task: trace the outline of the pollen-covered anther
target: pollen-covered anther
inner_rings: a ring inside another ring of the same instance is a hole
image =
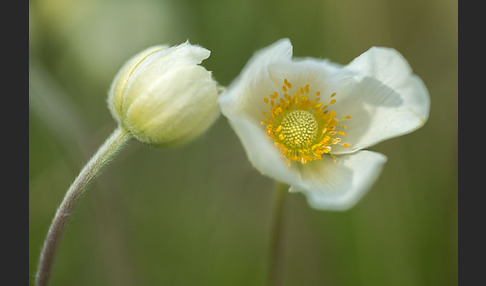
[[[332,110],[326,110],[329,106],[334,104],[338,101],[335,99],[336,93],[331,93],[329,102],[326,106],[319,102],[321,93],[320,91],[315,92],[315,96],[310,94],[310,86],[307,84],[301,87],[292,95],[292,84],[285,78],[282,87],[284,94],[280,96],[277,91],[269,95],[271,101],[265,96],[264,101],[268,106],[270,113],[262,112],[266,119],[260,123],[266,122],[266,131],[270,139],[274,140],[275,146],[279,149],[289,167],[291,161],[295,161],[305,164],[314,160],[321,160],[323,154],[329,154],[333,159],[337,158],[331,154],[332,147],[329,145],[334,145],[338,144],[345,147],[349,147],[349,143],[341,143],[342,139],[334,135],[345,136],[345,132],[336,130],[339,120],[335,118],[337,114]],[[346,128],[346,124],[340,124],[341,127]],[[342,119],[351,119],[350,115]]]

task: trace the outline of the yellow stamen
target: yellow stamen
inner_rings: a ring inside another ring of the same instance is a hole
[[[280,96],[277,91],[270,95],[271,100],[265,97],[264,100],[267,105],[271,113],[263,112],[265,119],[261,124],[266,124],[266,130],[268,137],[274,141],[274,145],[278,148],[285,159],[288,167],[293,160],[302,164],[306,164],[314,160],[322,160],[322,154],[328,154],[335,160],[338,158],[331,154],[332,146],[338,144],[345,147],[349,147],[349,143],[341,143],[341,138],[335,135],[345,136],[345,132],[336,130],[337,127],[347,128],[345,124],[338,125],[339,120],[335,118],[336,114],[334,110],[325,110],[331,105],[336,103],[336,93],[331,93],[329,104],[324,106],[319,102],[320,90],[311,96],[309,95],[310,86],[307,84],[300,88],[292,95],[291,83],[285,78],[282,87],[284,94]],[[349,115],[343,119],[351,119]]]

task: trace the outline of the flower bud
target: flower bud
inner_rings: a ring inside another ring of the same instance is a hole
[[[139,141],[156,146],[176,145],[184,143],[198,136],[208,129],[220,114],[216,100],[218,95],[217,82],[212,79],[211,72],[198,64],[209,57],[210,51],[204,48],[186,42],[178,46],[170,47],[161,45],[149,48],[139,53],[126,62],[115,78],[109,91],[108,102],[109,109],[114,117],[122,127],[130,131]]]

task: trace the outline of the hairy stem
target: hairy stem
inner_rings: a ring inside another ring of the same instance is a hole
[[[88,185],[101,171],[117,153],[133,137],[130,133],[119,126],[106,140],[102,146],[98,150],[96,154],[88,161],[67,191],[65,196],[55,215],[48,232],[41,252],[40,259],[36,276],[36,286],[44,286],[48,285],[56,250],[60,242],[63,231],[74,208]]]
[[[276,286],[283,285],[283,264],[282,243],[281,235],[283,226],[282,219],[283,207],[288,186],[280,182],[276,182],[276,190],[274,206],[273,219],[270,241],[269,272],[269,286]]]

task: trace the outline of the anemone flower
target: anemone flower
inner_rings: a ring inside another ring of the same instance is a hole
[[[381,153],[363,150],[384,140],[409,133],[424,125],[428,117],[430,101],[427,89],[420,78],[416,76],[403,56],[392,48],[372,47],[345,66],[324,59],[308,58],[292,58],[292,45],[288,39],[282,39],[257,52],[250,60],[239,75],[218,98],[222,113],[227,119],[241,141],[251,163],[261,173],[290,186],[289,192],[303,192],[312,208],[327,210],[346,210],[355,205],[377,179],[387,158]]]

